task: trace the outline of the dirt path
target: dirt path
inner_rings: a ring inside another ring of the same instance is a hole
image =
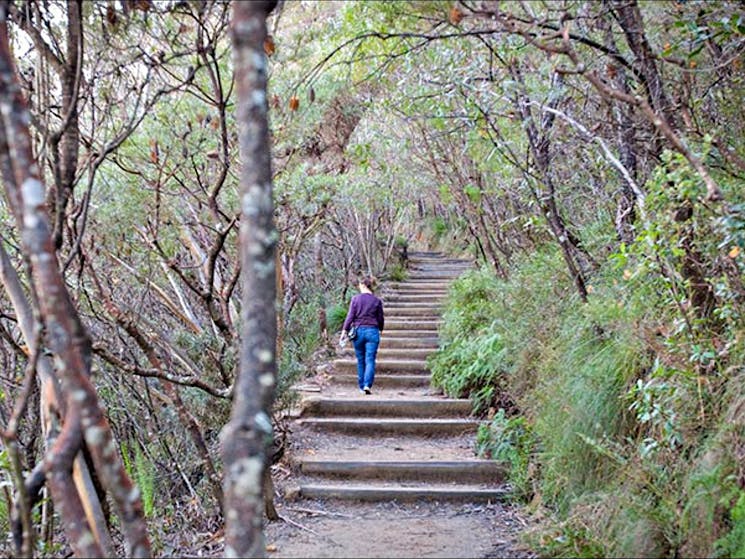
[[[265,529],[269,557],[306,558],[463,558],[536,557],[519,540],[521,534],[529,525],[516,509],[504,504],[465,504],[424,501],[413,503],[382,502],[378,503],[352,503],[311,500],[280,504],[278,511],[287,521],[270,522]]]
[[[434,393],[430,387],[426,358],[437,346],[437,327],[440,317],[440,304],[450,282],[470,264],[434,254],[413,254],[410,278],[385,290],[386,327],[380,347],[375,385],[371,396],[361,395],[356,386],[356,364],[349,349],[333,362],[328,374],[304,383],[300,417],[293,424],[285,463],[275,467],[275,485],[282,497],[275,503],[283,520],[265,525],[268,555],[272,557],[534,557],[519,539],[529,524],[517,508],[506,503],[510,488],[504,484],[504,468],[495,462],[480,460],[472,453],[478,421],[469,416],[470,404]]]

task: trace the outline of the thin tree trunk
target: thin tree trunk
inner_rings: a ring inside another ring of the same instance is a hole
[[[551,166],[551,139],[550,134],[555,121],[555,112],[544,111],[539,130],[530,109],[530,103],[524,88],[524,84],[522,74],[517,63],[512,63],[509,69],[516,82],[520,83],[523,88],[519,96],[514,99],[515,107],[522,116],[536,168],[545,186],[545,191],[533,192],[553,234],[560,246],[563,257],[581,300],[586,303],[588,294],[584,277],[575,253],[579,248],[576,242],[572,242],[572,238],[557,205],[555,197],[555,188]],[[556,109],[562,96],[555,93],[553,97],[547,105],[550,109]],[[553,74],[552,88],[561,86],[561,75]]]
[[[89,338],[65,285],[56,257],[50,220],[46,211],[45,188],[39,177],[39,167],[32,154],[28,107],[23,97],[11,57],[7,21],[9,2],[1,2],[0,7],[0,102],[4,106],[0,123],[0,169],[3,173],[3,181],[21,236],[23,251],[30,265],[31,287],[45,333],[46,345],[54,355],[65,407],[61,432],[43,461],[52,497],[59,511],[66,534],[75,554],[101,556],[103,550],[85,520],[85,512],[72,480],[73,461],[86,441],[98,475],[118,510],[127,554],[136,557],[145,557],[150,555],[141,502],[119,459],[111,430],[101,410],[95,390],[90,380],[91,351]]]
[[[620,160],[633,180],[637,181],[637,160],[635,146],[636,135],[630,108],[626,106],[620,106],[614,103],[612,109],[614,117]],[[628,182],[621,177],[621,193],[619,197],[615,223],[617,233],[620,241],[630,244],[635,237],[633,228],[636,217],[636,195]],[[612,79],[616,88],[628,94],[630,92],[626,70],[621,64],[612,64]],[[605,44],[612,52],[617,50],[610,23],[605,18],[601,18],[600,23],[605,29]],[[604,0],[607,6],[609,4],[608,0]]]
[[[60,131],[52,137],[53,156],[55,160],[55,173],[56,193],[53,236],[56,249],[62,247],[66,208],[73,191],[78,164],[79,137],[78,112],[78,90],[80,82],[83,46],[82,0],[68,0],[67,50],[65,63],[62,69],[62,114],[64,119]]]
[[[327,302],[324,294],[323,277],[324,273],[323,262],[323,252],[322,233],[320,230],[316,232],[314,239],[314,264],[315,262],[314,276],[319,299],[318,314],[318,324],[320,336],[323,344],[328,346],[329,340],[327,325],[326,304]]]
[[[262,47],[267,34],[266,18],[277,3],[271,0],[233,3],[232,37],[237,98],[237,117],[242,165],[240,177],[242,209],[240,235],[242,270],[242,338],[239,373],[235,388],[231,419],[221,432],[224,477],[225,557],[263,557],[265,553],[264,537],[261,529],[264,510],[263,485],[266,470],[269,466],[273,431],[270,415],[276,382],[276,297],[275,254],[277,234],[273,221],[272,182],[266,93],[267,79],[267,61]]]

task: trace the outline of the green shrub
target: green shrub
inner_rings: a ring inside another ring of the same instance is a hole
[[[321,337],[318,325],[318,305],[315,297],[309,297],[310,302],[302,302],[297,304],[288,318],[285,325],[282,352],[279,359],[277,374],[277,383],[274,406],[275,410],[286,409],[296,401],[297,395],[291,388],[298,380],[310,370],[311,358],[321,344]]]
[[[139,444],[135,442],[133,453],[128,443],[122,442],[122,458],[125,469],[130,477],[140,490],[140,492],[144,513],[146,517],[151,517],[155,511],[156,487],[156,470],[155,465],[145,453]]]
[[[519,498],[529,498],[532,494],[532,482],[529,469],[535,445],[535,440],[530,426],[524,417],[507,417],[504,409],[500,408],[490,422],[480,426],[477,434],[476,445],[477,455],[508,463],[510,468],[508,477],[513,489],[513,494]]]
[[[429,359],[433,385],[443,389],[449,396],[473,398],[475,412],[480,413],[500,403],[505,405],[521,395],[533,384],[535,375],[535,359],[553,339],[552,326],[556,321],[556,309],[559,305],[554,289],[562,289],[560,257],[555,250],[548,248],[526,258],[507,281],[496,279],[492,270],[485,268],[468,272],[455,281],[450,290],[443,315],[444,323],[440,330],[441,348]]]
[[[342,326],[347,314],[349,306],[348,302],[344,304],[336,304],[332,305],[326,309],[327,328],[330,333],[335,333],[341,331]]]
[[[736,502],[729,514],[731,521],[731,527],[729,532],[715,542],[715,551],[717,557],[745,557],[745,492],[740,491]]]
[[[487,269],[467,272],[453,284],[444,313],[444,325],[441,331],[443,346],[429,358],[428,362],[432,373],[432,385],[443,389],[445,393],[453,397],[471,397],[475,413],[485,413],[499,395],[499,389],[504,371],[504,350],[499,332],[493,330],[493,318],[497,311],[487,303],[496,299],[497,281]]]
[[[386,275],[388,280],[396,282],[400,282],[406,280],[408,277],[408,271],[404,265],[400,263],[396,263],[398,264],[393,265]]]
[[[742,340],[745,207],[741,183],[719,180],[729,202],[723,212],[700,202],[706,191],[697,175],[680,156],[668,154],[646,184],[646,215],[638,224],[635,243],[620,246],[595,268],[584,267],[589,296],[586,302],[580,301],[557,246],[545,246],[513,262],[507,280],[498,280],[486,269],[456,280],[449,294],[441,335],[442,348],[430,359],[434,384],[454,396],[471,396],[477,411],[503,407],[506,411],[478,432],[479,450],[515,463],[510,476],[529,470],[541,477],[516,482],[532,488],[555,520],[537,544],[544,556],[745,556],[745,502],[741,486],[745,448],[745,399]],[[524,469],[512,435],[519,425],[533,437],[535,467]],[[598,238],[587,238],[595,256],[613,243],[613,233],[607,222],[586,229]]]
[[[606,455],[598,452],[587,441],[623,440],[628,433],[628,410],[622,397],[627,393],[629,381],[645,366],[646,357],[630,332],[606,332],[604,337],[598,337],[593,319],[581,311],[565,314],[561,328],[557,332],[553,347],[535,364],[542,369],[542,378],[531,395],[532,401],[530,412],[535,414],[535,431],[542,444],[542,475],[541,486],[545,496],[563,511],[577,495],[598,490],[615,475],[617,464]]]

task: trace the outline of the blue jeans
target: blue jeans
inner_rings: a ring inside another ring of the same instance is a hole
[[[380,340],[380,332],[378,328],[373,326],[359,326],[357,329],[357,335],[353,342],[357,360],[358,380],[358,384],[361,391],[365,387],[372,387],[375,375],[375,364],[376,356]]]

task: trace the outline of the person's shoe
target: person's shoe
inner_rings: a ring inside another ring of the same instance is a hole
[[[371,388],[367,386],[365,386],[363,390],[363,391],[366,395],[370,395],[371,393]]]
[[[363,389],[361,389],[359,390],[361,394],[365,394],[365,390]]]

